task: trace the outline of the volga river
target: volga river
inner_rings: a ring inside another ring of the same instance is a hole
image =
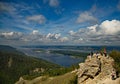
[[[77,64],[84,61],[86,57],[84,57],[76,58],[68,55],[58,54],[53,53],[49,53],[49,50],[71,50],[83,52],[88,52],[93,51],[95,52],[101,49],[103,47],[99,46],[25,46],[18,49],[26,54],[26,55],[35,57],[44,59],[45,60],[58,64],[62,66],[68,67],[74,64]],[[112,50],[116,50],[120,51],[120,46],[109,46],[111,47],[106,47],[107,51],[110,52]],[[33,50],[35,49],[43,49],[47,51],[48,52],[37,52]]]

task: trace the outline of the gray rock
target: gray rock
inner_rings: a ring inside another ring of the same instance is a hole
[[[83,83],[84,84],[84,80],[85,81],[88,79],[95,79],[96,76],[98,81],[100,78],[100,80],[105,77],[109,77],[110,76],[112,71],[114,68],[113,69],[114,61],[113,59],[109,57],[109,58],[103,56],[99,56],[99,60],[96,56],[94,56],[90,58],[89,57],[86,59],[84,63],[81,63],[79,64],[80,68],[78,70],[78,84],[82,84]]]

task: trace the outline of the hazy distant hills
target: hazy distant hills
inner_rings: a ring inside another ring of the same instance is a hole
[[[0,51],[9,52],[19,52],[16,50],[17,49],[10,46],[4,45],[0,45]]]
[[[42,46],[38,45],[34,46],[36,45],[31,46],[33,45],[30,46],[22,46],[20,47],[27,48],[33,48],[40,49],[38,48],[42,49],[46,49],[59,50],[72,50],[77,51],[78,50],[84,52],[98,51],[102,49],[103,48],[107,48],[105,49],[109,52],[113,50],[117,50],[120,51],[120,46],[98,46],[92,45],[94,46],[90,45],[92,46],[81,46],[77,45],[79,46],[75,45],[71,46],[73,45],[40,45]]]
[[[28,56],[27,56],[22,53],[18,51],[14,48],[9,46],[1,45],[0,46],[0,84],[13,84],[18,80],[20,76],[22,76],[26,74],[30,74],[30,72],[36,69],[36,68],[41,69],[41,68],[45,70],[56,68],[57,68],[61,67],[57,65],[44,60]]]

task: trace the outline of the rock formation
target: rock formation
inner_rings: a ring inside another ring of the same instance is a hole
[[[116,72],[113,66],[114,66],[114,60],[110,57],[108,56],[106,57],[99,54],[97,57],[95,53],[92,57],[90,56],[88,56],[84,63],[81,63],[79,64],[80,68],[79,68],[77,73],[78,77],[78,84],[107,84],[109,83],[105,83],[103,82],[107,79],[111,79],[111,74],[114,69],[115,73],[116,76]],[[119,82],[118,84],[120,84]],[[119,81],[120,83],[120,80]]]

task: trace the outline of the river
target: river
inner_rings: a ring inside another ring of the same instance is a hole
[[[79,58],[75,58],[71,56],[67,55],[60,54],[56,54],[47,52],[37,52],[32,49],[34,48],[19,48],[19,50],[26,54],[28,56],[30,56],[40,58],[48,61],[53,63],[58,64],[65,67],[68,67],[72,65],[77,64],[84,61],[85,58],[81,57]]]
[[[43,59],[49,61],[53,63],[58,64],[62,66],[68,67],[74,64],[77,64],[84,61],[85,59],[85,57],[76,58],[72,56],[66,55],[61,54],[49,53],[50,50],[70,50],[83,52],[87,52],[94,51],[94,52],[98,51],[102,48],[104,47],[101,46],[26,46],[22,47],[19,47],[18,49],[26,54],[26,55],[35,57]],[[107,51],[108,53],[113,50],[117,50],[120,51],[120,46],[106,46]],[[40,49],[45,50],[45,52],[37,51],[36,53],[35,49],[39,50]]]

